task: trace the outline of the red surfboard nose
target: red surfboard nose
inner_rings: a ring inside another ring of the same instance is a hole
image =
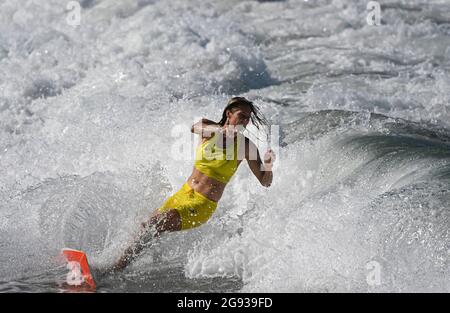
[[[90,288],[95,289],[96,285],[90,270],[87,259],[86,254],[82,251],[71,249],[62,249],[62,253],[68,261],[67,268],[71,270],[67,275],[67,283],[72,286],[83,286],[83,284],[87,284]]]

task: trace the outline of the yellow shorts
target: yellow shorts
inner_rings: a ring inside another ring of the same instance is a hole
[[[186,182],[180,190],[166,200],[166,202],[157,210],[161,213],[165,212],[171,209],[177,210],[180,214],[182,226],[182,230],[198,227],[203,224],[211,217],[217,206],[217,202],[210,200],[200,193],[194,191]]]

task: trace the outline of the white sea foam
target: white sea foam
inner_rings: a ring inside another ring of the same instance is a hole
[[[201,228],[164,237],[159,246],[137,261],[132,268],[143,271],[151,265],[182,264],[187,277],[240,277],[246,291],[448,291],[448,232],[449,127],[450,11],[447,1],[382,1],[382,26],[368,26],[366,3],[341,0],[305,1],[131,1],[81,1],[80,26],[69,26],[67,2],[54,0],[17,1],[5,0],[0,3],[0,246],[0,281],[15,280],[52,269],[55,260],[47,258],[63,246],[72,244],[91,252],[93,264],[100,267],[111,264],[136,231],[140,221],[186,180],[192,168],[192,161],[176,159],[171,152],[173,126],[190,124],[202,116],[219,121],[226,100],[233,95],[244,95],[254,100],[273,123],[281,126],[282,139],[272,188],[261,188],[244,162],[228,187],[212,220]],[[367,285],[367,264],[374,261],[381,266],[381,286]]]

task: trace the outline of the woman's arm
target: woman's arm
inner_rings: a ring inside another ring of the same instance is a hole
[[[267,187],[271,185],[273,178],[272,167],[275,160],[275,154],[272,150],[268,150],[265,154],[264,159],[264,163],[260,159],[259,152],[255,144],[248,139],[246,139],[245,156],[249,165],[250,169],[260,182],[262,186]]]
[[[202,119],[193,125],[192,124],[191,131],[193,133],[198,134],[202,136],[202,138],[207,138],[211,137],[212,133],[219,131],[221,127],[219,124],[213,121],[203,118]]]

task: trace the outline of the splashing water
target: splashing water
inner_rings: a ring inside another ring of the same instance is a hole
[[[20,2],[9,0],[0,2],[0,248],[0,292],[21,291],[61,291],[57,280],[66,273],[56,257],[60,249],[67,246],[87,251],[93,268],[109,267],[133,238],[141,221],[182,185],[192,169],[193,160],[181,160],[173,156],[174,127],[181,124],[188,127],[202,116],[218,121],[228,98],[238,94],[253,99],[273,125],[280,125],[279,147],[270,143],[277,153],[272,187],[261,188],[244,162],[230,183],[211,221],[195,230],[170,234],[151,244],[142,256],[122,273],[103,278],[98,291],[290,291],[449,292],[450,115],[448,87],[450,83],[450,6],[444,1],[381,1],[381,26],[368,25],[366,3],[341,0],[305,1],[81,1],[80,25],[75,27],[66,21],[71,12],[60,0]],[[270,130],[258,131],[250,125],[248,136],[257,143],[271,137]]]

